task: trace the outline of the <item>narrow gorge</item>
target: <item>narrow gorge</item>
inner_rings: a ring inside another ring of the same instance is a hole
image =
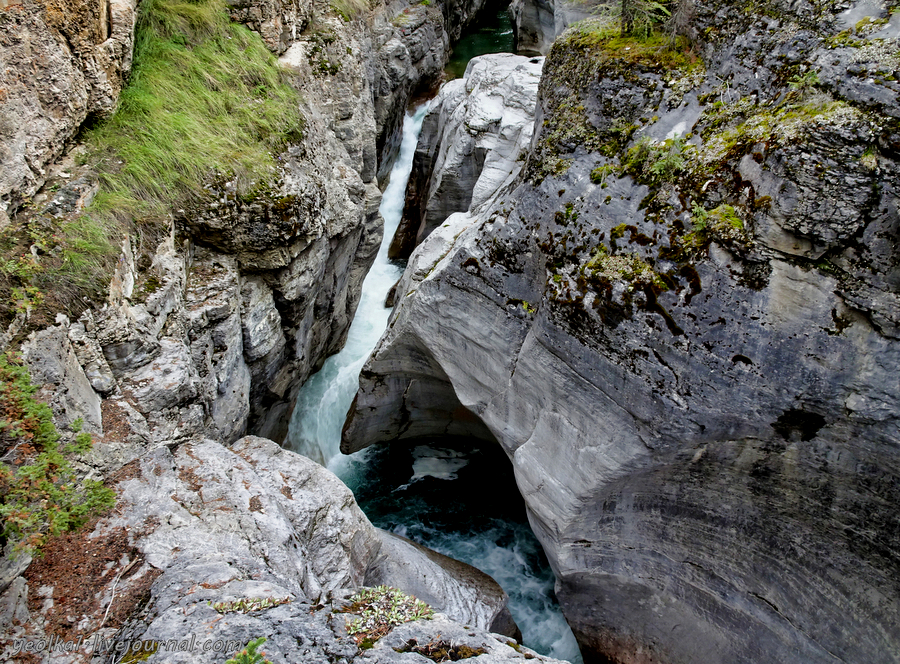
[[[0,13],[0,344],[1,653],[10,662],[292,662],[561,661],[623,664],[900,662],[900,165],[900,7],[888,0],[665,1],[309,0],[1,0]]]

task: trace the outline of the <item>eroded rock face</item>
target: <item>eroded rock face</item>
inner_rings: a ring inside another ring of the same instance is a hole
[[[259,34],[269,49],[279,56],[290,47],[307,27],[313,15],[313,3],[309,0],[229,0],[228,5],[229,12],[234,21],[242,23]]]
[[[697,9],[695,28],[712,37],[702,45],[703,67],[684,59],[678,70],[562,36],[544,65],[537,131],[524,177],[505,201],[471,220],[455,214],[412,255],[388,329],[366,366],[344,434],[344,451],[407,435],[434,435],[462,422],[453,414],[466,412],[510,454],[531,522],[557,573],[560,603],[586,655],[619,662],[900,661],[897,486],[900,470],[898,292],[896,102],[882,106],[882,84],[833,65],[862,57],[861,72],[892,66],[876,42],[829,48],[843,20],[796,4],[778,22],[714,3]],[[818,83],[788,86],[811,67],[817,67]],[[697,147],[670,140],[690,131]],[[684,159],[667,174],[665,156]]]
[[[459,570],[463,564],[439,559],[439,554],[404,544],[373,527],[357,506],[349,489],[323,467],[262,438],[244,437],[229,449],[211,440],[159,448],[126,466],[117,477],[119,496],[117,512],[97,524],[87,542],[95,541],[94,554],[107,556],[116,571],[89,590],[102,594],[101,608],[114,598],[141,608],[126,624],[104,627],[102,610],[72,616],[79,632],[122,641],[196,642],[198,648],[185,652],[163,647],[146,661],[171,662],[224,661],[223,650],[201,649],[208,639],[232,642],[231,653],[259,635],[268,637],[265,652],[288,661],[317,662],[342,657],[347,661],[369,660],[346,631],[345,599],[370,577],[412,593],[420,585],[406,570],[414,569],[429,580],[432,607],[467,625],[466,631],[504,653],[501,662],[513,659],[513,650],[484,631],[505,610],[506,594],[488,577]],[[62,588],[17,585],[0,599],[0,618],[8,635],[41,639],[59,628],[53,626],[54,604],[71,602]],[[253,612],[218,610],[214,605],[269,598],[275,604]],[[39,611],[26,605],[28,593],[40,592],[48,600]],[[426,642],[434,632],[426,621],[410,633]],[[463,629],[443,616],[435,624],[458,632]],[[52,661],[81,661],[75,654],[55,655]],[[122,540],[113,555],[105,548],[117,538]],[[374,661],[396,661],[382,654]],[[5,644],[10,657],[13,644]]]
[[[507,54],[495,54],[472,59],[464,77],[444,84],[426,116],[414,158],[413,169],[407,191],[404,216],[391,244],[389,256],[408,258],[413,248],[454,212],[477,212],[488,206],[496,195],[513,181],[524,163],[525,150],[530,145],[542,58],[528,58]]]
[[[376,178],[381,154],[414,89],[439,78],[449,51],[450,36],[481,7],[476,2],[457,18],[445,22],[442,6],[396,4],[344,19],[322,7],[315,16],[310,3],[253,2],[231,6],[232,14],[258,32],[294,76],[293,83],[301,92],[303,125],[297,128],[298,141],[284,151],[268,182],[256,183],[252,192],[242,190],[236,180],[210,184],[206,198],[174,213],[175,233],[154,252],[126,243],[107,306],[70,329],[93,389],[125,408],[131,416],[129,431],[142,431],[143,442],[181,440],[201,433],[233,441],[248,431],[283,440],[296,392],[309,375],[343,345],[358,302],[361,284],[381,241],[380,196]],[[79,167],[71,182],[60,176],[55,195],[44,191],[38,198],[48,214],[77,214],[97,191],[96,178]],[[15,159],[28,159],[40,171],[62,148],[30,157],[17,142],[3,142]],[[79,44],[99,31],[91,24],[80,25],[76,13],[52,30],[79,30]],[[88,112],[74,106],[61,111],[65,127],[77,128]],[[8,9],[37,22],[45,14],[17,5]],[[18,33],[2,52],[19,58]],[[43,175],[17,194],[24,196],[42,183]]]
[[[589,0],[582,2],[574,2],[563,0],[512,0],[509,10],[514,25],[516,49],[518,53],[546,55],[556,37],[562,33],[570,24],[591,16],[591,7],[600,3]]]
[[[114,109],[124,78],[130,70],[136,3],[129,0],[80,0],[73,2],[22,0],[5,0],[0,7],[0,86],[3,90],[0,109],[0,225],[5,225],[7,210],[11,212],[43,185],[46,165],[59,157],[89,114],[105,116]]]

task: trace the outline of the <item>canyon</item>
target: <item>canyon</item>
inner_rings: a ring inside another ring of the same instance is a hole
[[[900,378],[900,267],[898,51],[900,13],[891,2],[674,2],[664,38],[623,36],[585,2],[515,0],[509,8],[520,53],[478,57],[432,101],[415,154],[403,221],[391,244],[391,256],[408,258],[385,333],[363,368],[341,439],[345,454],[384,442],[462,435],[499,446],[511,461],[532,529],[550,560],[560,604],[587,662],[900,662],[900,519]],[[227,10],[276,56],[298,94],[302,126],[277,156],[277,166],[248,193],[237,176],[207,181],[203,195],[171,209],[156,229],[125,238],[105,297],[41,321],[28,308],[10,313],[2,344],[19,351],[66,441],[81,428],[95,438],[77,470],[116,488],[118,507],[70,541],[70,551],[99,552],[108,565],[93,570],[91,595],[73,589],[38,558],[5,556],[0,572],[0,623],[9,639],[99,633],[105,638],[164,642],[193,636],[244,642],[265,634],[275,661],[422,661],[403,644],[448,640],[478,649],[477,661],[554,660],[519,646],[502,588],[478,571],[373,527],[342,482],[310,460],[281,448],[300,386],[343,346],[383,233],[379,206],[411,98],[435,92],[453,44],[493,6],[478,0],[393,1],[364,7],[299,0],[239,0]],[[111,114],[128,79],[143,2],[48,4],[8,0],[1,5],[0,226],[13,229],[81,215],[102,188],[96,165],[78,155],[81,133]],[[347,634],[344,612],[360,585],[396,585],[446,614],[398,627],[368,650]],[[221,612],[215,604],[269,597],[282,602],[262,612]],[[153,652],[146,661],[197,661],[198,654]],[[46,253],[37,239],[28,249],[39,262]],[[43,661],[85,661],[46,654]]]

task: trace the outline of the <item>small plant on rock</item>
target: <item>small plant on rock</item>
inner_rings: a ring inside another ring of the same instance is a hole
[[[358,644],[371,644],[390,632],[397,625],[422,619],[430,619],[434,613],[433,609],[425,603],[395,588],[380,586],[375,588],[364,588],[350,598],[351,603],[346,612],[361,614],[359,618],[354,619],[348,626],[348,633],[354,636]]]
[[[623,166],[626,171],[630,173],[640,182],[652,185],[659,185],[665,183],[674,183],[677,177],[683,170],[687,162],[686,157],[687,150],[694,148],[682,137],[676,137],[667,139],[659,144],[648,137],[643,137],[627,152]]]
[[[73,444],[60,449],[60,436],[53,422],[51,408],[33,398],[37,388],[33,385],[26,367],[18,359],[0,354],[0,479],[0,517],[2,538],[16,542],[15,550],[36,553],[49,537],[80,527],[94,515],[112,506],[115,500],[114,492],[97,480],[80,480],[65,454],[87,452],[91,446],[90,434],[80,431],[81,422],[76,420],[73,427],[77,434]]]
[[[280,598],[270,597],[264,598],[243,598],[233,601],[213,603],[209,604],[218,612],[222,614],[230,613],[234,612],[239,613],[246,613],[268,609],[280,605],[289,603],[292,601],[290,597],[282,597]]]
[[[235,654],[233,658],[227,660],[226,664],[272,664],[272,662],[265,657],[265,653],[257,650],[267,640],[266,637],[260,637],[257,639],[251,640],[244,649]]]

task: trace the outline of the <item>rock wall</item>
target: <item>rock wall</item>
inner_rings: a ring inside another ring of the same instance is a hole
[[[8,216],[43,185],[47,175],[45,167],[60,157],[88,116],[105,116],[113,111],[124,80],[130,70],[136,2],[132,0],[77,0],[73,2],[26,0],[4,0],[0,5],[0,163],[0,227],[8,224]]]
[[[639,53],[605,48],[602,25],[587,25],[557,40],[544,67],[533,147],[518,187],[481,215],[436,231],[413,254],[387,331],[362,372],[358,396],[346,424],[342,449],[352,452],[374,442],[461,429],[499,442],[511,457],[532,524],[557,574],[559,599],[588,660],[621,662],[900,661],[897,489],[900,470],[898,288],[900,268],[896,83],[880,74],[895,66],[896,24],[881,6],[823,8],[803,3],[737,6],[709,3],[695,7],[690,30],[701,39],[692,51]]]
[[[574,2],[563,0],[513,0],[509,9],[514,28],[516,49],[518,53],[526,55],[537,54],[546,55],[556,37],[562,33],[569,25],[592,15],[591,8],[599,3],[589,0],[582,2]]]
[[[203,434],[231,442],[249,431],[278,440],[283,439],[297,389],[328,357],[342,347],[358,301],[362,281],[382,239],[377,176],[380,164],[389,166],[390,145],[412,92],[440,78],[451,40],[480,9],[480,2],[472,3],[446,21],[443,6],[396,2],[348,17],[309,2],[252,2],[229,5],[233,18],[247,22],[294,75],[294,84],[302,95],[303,137],[279,156],[281,169],[251,195],[239,192],[236,182],[217,183],[206,199],[187,209],[173,211],[173,230],[157,250],[126,242],[107,306],[65,329],[93,351],[89,360],[104,376],[93,388],[147,420],[145,439],[156,443]],[[87,87],[97,66],[91,40],[105,32],[91,23],[89,6],[62,19],[50,8],[18,4],[5,7],[3,56],[12,63],[5,74],[20,82],[9,89],[21,98],[23,122],[7,122],[19,132],[54,131],[38,141],[16,136],[2,142],[12,164],[31,164],[30,176],[8,181],[4,206],[12,211],[43,184],[31,207],[56,215],[77,215],[96,193],[95,175],[86,167],[52,165],[89,114],[110,113],[130,62],[134,12],[119,20],[113,4],[112,33],[95,51],[120,54],[119,68],[99,77],[106,91],[93,106],[74,102],[88,96]],[[37,59],[55,81],[67,80],[54,88],[67,105],[34,105],[35,87],[19,70],[44,42],[57,60]],[[77,49],[59,46],[71,31]]]
[[[498,662],[534,656],[483,630],[516,634],[502,589],[482,574],[373,529],[347,490],[328,472],[264,439],[243,437],[248,430],[278,438],[284,434],[297,388],[325,359],[343,345],[364,278],[381,238],[377,173],[412,91],[440,77],[450,41],[481,5],[465,3],[445,21],[446,7],[400,2],[344,18],[323,4],[255,1],[231,5],[232,16],[254,28],[292,74],[302,97],[303,137],[279,156],[279,171],[252,195],[239,194],[236,182],[211,183],[207,199],[173,214],[158,246],[147,248],[147,238],[125,240],[107,303],[73,321],[60,314],[55,325],[32,333],[21,348],[43,398],[53,406],[60,427],[81,418],[96,443],[79,468],[85,475],[107,478],[121,493],[117,511],[55,553],[55,561],[20,572],[26,563],[3,569],[0,620],[5,633],[24,638],[77,633],[129,639],[249,638],[270,634],[269,652],[293,661],[399,661],[402,656],[387,646],[361,652],[331,611],[347,607],[344,598],[368,579],[427,593],[437,608],[468,626],[464,630],[445,617],[408,634],[436,644],[442,632],[484,647]],[[3,142],[4,162],[29,166],[4,186],[4,209],[12,211],[43,185],[31,207],[58,215],[78,215],[97,191],[95,173],[71,159],[53,164],[88,116],[111,111],[129,59],[133,25],[113,19],[103,52],[121,51],[121,63],[102,80],[108,95],[91,106],[87,96],[93,55],[59,46],[76,29],[85,31],[85,45],[104,36],[79,8],[57,25],[50,8],[6,2],[0,26],[6,75],[24,81],[22,67],[49,62],[35,45],[45,43],[53,69],[47,76],[66,85],[46,88],[66,104],[36,106],[15,131],[40,132],[49,148],[15,134]],[[208,602],[264,597],[290,597],[293,601],[263,614],[221,616]],[[74,589],[61,577],[89,567],[100,574]],[[198,653],[159,653],[148,661],[197,661]],[[101,550],[108,565],[100,571],[78,555]],[[33,85],[13,89],[25,105],[35,98]],[[202,661],[225,661],[223,653],[204,653]],[[13,327],[4,336],[4,346],[18,333]],[[53,656],[55,661],[81,661],[74,656]]]
[[[390,256],[408,258],[414,247],[455,212],[477,212],[488,205],[499,190],[512,183],[524,162],[524,151],[530,142],[533,128],[533,114],[543,59],[504,54],[473,58],[463,78],[447,82],[441,89],[425,118],[414,158],[403,217],[390,247]]]

